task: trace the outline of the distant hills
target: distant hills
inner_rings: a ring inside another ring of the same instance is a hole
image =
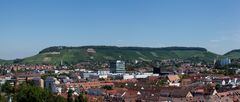
[[[12,62],[12,60],[6,60],[0,59],[0,64],[11,64]]]
[[[12,62],[18,63],[35,64],[60,64],[61,62],[70,64],[74,64],[83,61],[99,61],[118,60],[116,59],[125,60],[134,60],[149,61],[154,60],[175,59],[185,59],[194,61],[198,61],[213,62],[213,60],[217,58],[217,56],[223,57],[236,58],[240,58],[240,50],[234,50],[225,54],[226,55],[218,55],[209,51],[206,50],[208,49],[197,47],[167,47],[161,48],[139,47],[127,47],[105,46],[87,46],[75,47],[57,46],[53,46],[55,47],[50,47],[42,50],[36,55],[22,59],[15,60],[10,62]],[[4,63],[11,61],[0,60],[0,63],[6,62]]]
[[[44,63],[59,64],[61,61],[65,63],[77,63],[83,61],[104,61],[121,59],[122,60],[136,60],[149,61],[153,60],[174,59],[191,59],[209,61],[213,61],[213,60],[217,55],[213,53],[208,51],[204,48],[194,47],[171,47],[159,48],[137,47],[127,47],[105,46],[89,46],[75,47],[55,46],[56,47],[51,47],[44,49],[41,51],[36,55],[31,57],[25,58],[20,62],[23,63],[30,63],[35,64]]]
[[[223,55],[225,56],[223,57],[227,57],[231,59],[239,59],[240,57],[240,49],[235,49],[237,50],[233,50]]]

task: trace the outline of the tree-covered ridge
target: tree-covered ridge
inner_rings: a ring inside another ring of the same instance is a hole
[[[223,55],[229,55],[229,54],[237,52],[240,53],[240,49],[237,49],[230,51]]]
[[[237,50],[233,50],[223,55],[225,56],[222,57],[227,57],[231,59],[239,59],[240,57],[240,49],[235,49]]]
[[[0,65],[3,64],[8,64],[12,63],[12,60],[6,60],[0,59]]]
[[[34,56],[22,59],[20,62],[23,63],[36,64],[40,64],[44,63],[49,64],[57,64],[61,63],[61,62],[70,64],[74,64],[78,63],[82,61],[102,61],[117,60],[121,60],[136,61],[134,60],[145,61],[159,60],[170,59],[193,59],[197,61],[203,60],[207,62],[209,61],[213,61],[213,60],[217,55],[213,53],[208,51],[204,48],[194,47],[170,47],[160,48],[138,47],[127,47],[105,46],[90,46],[74,47],[57,46],[53,47],[50,47],[43,50],[38,54]]]
[[[60,52],[61,50],[65,50],[69,49],[67,50],[76,49],[83,49],[92,48],[98,50],[126,50],[141,51],[158,51],[156,50],[163,51],[170,51],[174,50],[183,51],[189,50],[200,51],[208,51],[204,48],[196,47],[167,47],[159,48],[143,47],[125,47],[109,46],[88,46],[74,47],[58,46],[53,46],[55,47],[50,47],[42,50],[42,51],[39,52],[39,54],[43,53],[54,52]]]
[[[1,62],[4,62],[6,60],[0,59]]]

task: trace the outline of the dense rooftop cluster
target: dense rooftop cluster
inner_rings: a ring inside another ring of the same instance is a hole
[[[102,102],[163,102],[167,101],[172,102],[215,102],[219,101],[224,102],[236,102],[240,101],[240,76],[237,74],[240,72],[237,67],[232,68],[230,64],[238,64],[238,61],[229,61],[225,59],[227,63],[223,63],[222,67],[216,67],[217,64],[214,65],[201,63],[194,63],[188,60],[182,60],[175,59],[171,60],[162,60],[149,62],[139,61],[123,61],[119,60],[115,61],[98,62],[86,61],[73,65],[68,65],[34,64],[18,64],[2,65],[0,66],[1,70],[0,83],[2,86],[11,85],[13,90],[18,90],[17,87],[27,82],[36,87],[47,90],[56,97],[61,97],[66,100],[84,100]],[[8,91],[3,88],[2,92],[7,94],[3,97],[11,97],[7,99],[14,100],[14,95],[10,96],[6,96],[10,94],[18,94],[18,91]],[[88,49],[91,54],[96,52],[92,49]],[[232,72],[229,72],[230,68]]]

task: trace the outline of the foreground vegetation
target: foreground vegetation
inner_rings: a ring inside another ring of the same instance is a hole
[[[67,99],[64,98],[64,97],[57,95],[56,95],[45,89],[43,89],[39,87],[34,86],[30,83],[24,83],[18,86],[19,87],[14,87],[8,83],[4,84],[1,87],[0,102],[8,102],[8,100],[12,100],[12,102],[87,102],[87,100],[84,96],[83,98],[83,94],[80,95],[74,99],[72,95],[73,90],[72,92],[71,90],[69,91]]]
[[[63,97],[59,96],[53,94],[47,90],[43,89],[39,87],[34,86],[28,83],[21,84],[21,85],[16,88],[17,87],[14,87],[8,83],[5,84],[1,86],[1,87],[4,94],[1,95],[0,102],[8,102],[5,100],[9,100],[11,98],[12,101],[15,102],[68,102]]]

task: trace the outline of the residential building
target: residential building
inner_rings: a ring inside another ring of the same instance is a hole
[[[57,90],[56,86],[57,84],[61,84],[60,83],[56,78],[52,77],[48,77],[45,81],[45,88],[50,90],[50,91],[54,93],[57,92],[56,88]]]
[[[44,80],[40,78],[33,78],[32,80],[34,85],[39,87],[44,88]]]
[[[179,87],[180,85],[179,81],[180,83],[180,79],[178,75],[168,75],[168,80],[169,86],[175,86]]]

